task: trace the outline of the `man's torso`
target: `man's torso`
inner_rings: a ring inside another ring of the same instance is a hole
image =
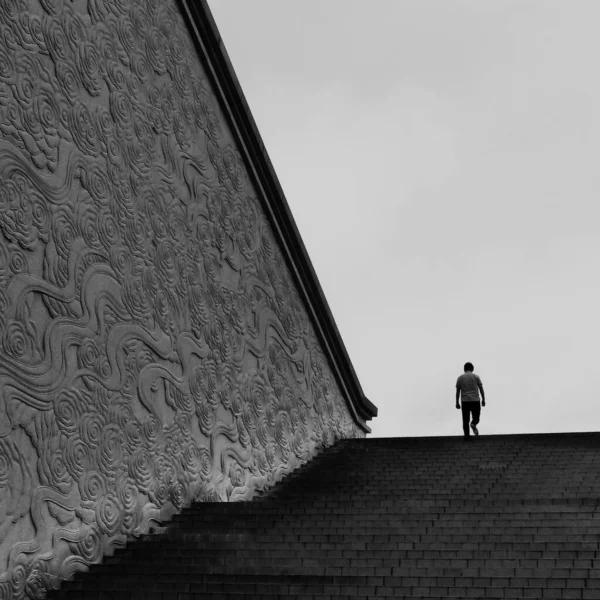
[[[462,402],[479,402],[480,399],[479,394],[479,386],[482,385],[481,380],[475,373],[469,372],[465,372],[458,377],[456,385],[457,389],[459,389],[461,393],[461,398]]]

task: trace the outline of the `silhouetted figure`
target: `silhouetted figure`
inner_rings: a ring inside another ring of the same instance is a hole
[[[481,406],[485,406],[485,395],[482,383],[480,377],[473,372],[474,368],[472,363],[468,362],[464,366],[464,373],[459,376],[456,383],[456,408],[460,410],[461,406],[459,399],[462,401],[462,417],[464,437],[465,441],[470,439],[469,425],[475,435],[479,434],[477,427],[480,419]],[[482,400],[480,405],[479,391]],[[470,417],[472,417],[471,423],[469,424]]]

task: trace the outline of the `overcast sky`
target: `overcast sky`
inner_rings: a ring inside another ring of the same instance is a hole
[[[483,380],[488,402],[480,425],[480,433],[600,431],[600,77],[598,69],[600,1],[476,0],[209,0],[210,6],[366,396],[379,407],[379,417],[371,422],[374,437],[461,435],[460,413],[454,407],[456,378],[469,360]]]

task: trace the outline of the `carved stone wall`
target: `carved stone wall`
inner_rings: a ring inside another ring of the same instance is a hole
[[[148,523],[194,500],[245,500],[338,438],[365,435],[350,416],[233,141],[174,0],[0,0],[0,414],[0,600],[43,597],[45,590],[97,560],[130,537],[147,531]]]

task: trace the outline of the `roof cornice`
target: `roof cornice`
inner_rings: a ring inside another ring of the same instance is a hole
[[[365,396],[303,242],[276,174],[227,53],[219,32],[206,0],[177,0],[187,23],[197,50],[213,86],[263,207],[307,309],[320,342],[355,422],[366,432],[371,432],[366,421],[377,415],[377,408]]]

